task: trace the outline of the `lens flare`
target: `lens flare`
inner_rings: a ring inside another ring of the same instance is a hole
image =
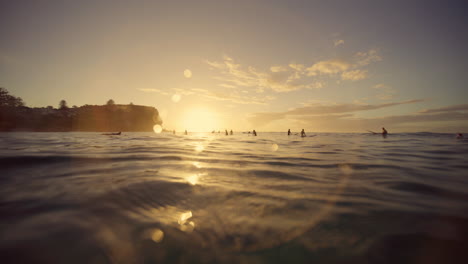
[[[153,234],[152,232],[151,238],[154,242],[158,243],[162,241],[164,237],[164,234],[162,230],[158,229],[154,229]]]
[[[273,151],[277,151],[279,147],[278,145],[274,143],[274,144],[271,145],[271,150]]]
[[[163,129],[161,125],[156,124],[156,125],[153,126],[153,131],[158,134],[162,132]]]
[[[186,78],[191,78],[192,77],[192,73],[191,70],[187,69],[183,71],[185,72],[183,73]]]
[[[181,95],[177,94],[174,94],[171,98],[171,99],[174,103],[178,103],[181,99]]]

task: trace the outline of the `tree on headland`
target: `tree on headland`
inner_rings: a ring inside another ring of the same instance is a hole
[[[62,110],[68,109],[68,106],[66,101],[65,100],[61,100],[59,104],[59,109]]]
[[[25,106],[24,102],[23,101],[20,97],[17,97],[10,95],[7,89],[0,87],[0,106],[3,107],[21,107]]]
[[[113,99],[111,99],[107,101],[107,105],[110,106],[115,105],[115,103]]]

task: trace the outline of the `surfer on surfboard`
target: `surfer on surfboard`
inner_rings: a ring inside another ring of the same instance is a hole
[[[121,132],[117,132],[115,133],[104,133],[101,135],[121,135]]]
[[[388,131],[383,127],[382,126],[382,131],[383,132],[379,133],[373,131],[367,130],[369,132],[373,134],[380,134],[385,137],[386,135],[387,137]]]

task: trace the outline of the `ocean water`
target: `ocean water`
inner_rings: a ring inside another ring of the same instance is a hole
[[[124,133],[120,136],[107,136],[96,133],[0,133],[0,263],[463,263],[468,254],[468,139],[457,140],[453,134],[416,133],[388,135],[319,133],[312,137],[288,136],[284,133],[259,133],[257,137],[241,133],[230,136],[215,133],[181,135],[146,133]]]

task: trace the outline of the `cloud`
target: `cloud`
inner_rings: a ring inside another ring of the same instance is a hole
[[[400,115],[393,115],[369,118],[359,118],[354,116],[354,112],[372,110],[404,104],[409,104],[424,101],[422,100],[412,100],[383,104],[368,105],[352,104],[318,105],[293,109],[283,112],[276,112],[256,113],[249,116],[248,120],[254,127],[268,127],[269,124],[276,121],[279,124],[287,124],[293,126],[290,128],[304,128],[316,131],[330,131],[353,132],[359,131],[364,132],[369,129],[378,129],[384,125],[390,132],[397,131],[431,131],[450,132],[454,129],[461,131],[468,128],[468,105],[456,105],[439,108],[428,109],[415,113]]]
[[[375,97],[378,99],[383,100],[388,100],[393,99],[397,91],[390,86],[387,85],[382,83],[379,83],[372,87],[378,91],[378,93]]]
[[[266,125],[272,121],[285,118],[300,119],[321,116],[339,115],[341,117],[352,117],[350,113],[380,109],[395,106],[422,102],[425,100],[419,99],[417,100],[413,100],[380,104],[359,104],[355,103],[326,105],[317,104],[296,108],[283,112],[274,112],[254,113],[249,117],[249,121],[254,125]]]
[[[218,86],[228,88],[236,88],[236,86],[234,85],[222,83],[220,84],[218,84]]]
[[[344,44],[344,40],[340,39],[338,40],[334,40],[334,46],[336,47],[340,45],[343,45]]]
[[[169,95],[169,93],[165,91],[159,89],[149,88],[141,88],[137,90],[139,90],[139,91],[151,93],[159,93],[165,95]]]
[[[327,74],[331,75],[346,71],[347,70],[353,66],[349,63],[343,60],[337,59],[333,59],[331,60],[321,61],[312,65],[312,66],[306,69],[308,71],[307,75],[310,76],[314,76],[318,74]]]
[[[390,116],[371,118],[355,118],[351,115],[332,115],[310,116],[292,117],[291,120],[296,123],[298,127],[306,127],[313,128],[317,131],[333,131],[354,132],[359,131],[364,132],[370,129],[380,129],[380,127],[385,126],[390,133],[396,130],[405,131],[414,131],[435,130],[446,132],[451,132],[446,126],[447,122],[457,122],[461,124],[465,124],[468,119],[468,113],[455,113],[443,112],[445,113],[421,114],[413,114]],[[461,129],[467,129],[467,125],[461,125]],[[414,126],[417,122],[418,126]]]
[[[459,104],[461,105],[456,105],[444,107],[439,108],[427,109],[420,111],[420,113],[436,113],[447,112],[464,111],[468,111],[468,104]]]
[[[301,64],[298,64],[292,63],[288,65],[290,66],[289,67],[297,71],[301,72],[305,69],[305,65]]]
[[[276,65],[268,67],[266,71],[263,71],[251,66],[243,66],[235,62],[234,59],[228,56],[224,56],[222,62],[206,61],[210,68],[218,72],[218,76],[212,77],[222,82],[220,86],[228,88],[251,88],[258,93],[262,93],[268,90],[279,93],[288,92],[304,89],[314,89],[323,88],[325,84],[324,79],[326,77],[339,79],[349,81],[363,80],[369,77],[368,70],[360,68],[382,59],[375,48],[365,52],[359,52],[354,56],[352,60],[336,59],[338,58],[319,61],[308,67],[303,64],[294,63],[290,63],[286,65]]]
[[[416,103],[425,101],[422,99],[416,99],[418,100],[413,100],[398,102],[379,104],[361,104],[351,103],[345,104],[323,105],[319,104],[297,108],[285,112],[285,114],[290,115],[320,115],[329,114],[348,113],[353,112],[373,110],[395,106],[399,105],[410,104]]]
[[[270,66],[270,71],[273,72],[281,72],[288,71],[288,68],[284,66],[272,66],[271,68]]]
[[[359,52],[355,54],[355,57],[357,61],[357,65],[360,66],[365,66],[370,64],[374,62],[382,61],[383,59],[380,55],[377,49],[372,49],[366,52]]]
[[[190,94],[194,94],[206,98],[221,101],[228,101],[239,104],[249,104],[266,105],[270,101],[274,100],[276,98],[272,96],[248,96],[237,94],[234,92],[227,93],[216,91],[212,91],[205,89],[195,88],[190,89]]]
[[[237,87],[244,87],[253,88],[258,93],[262,93],[269,89],[270,90],[276,92],[288,92],[303,89],[315,89],[323,87],[324,83],[318,80],[310,80],[304,78],[304,66],[300,64],[291,64],[287,66],[271,66],[268,71],[265,72],[257,69],[251,66],[246,66],[244,67],[239,64],[235,63],[231,57],[225,56],[223,63],[207,61],[205,62],[214,69],[219,71],[219,75],[214,77],[214,78],[223,82],[224,87],[228,87],[226,85]]]
[[[368,77],[368,71],[366,70],[353,70],[351,71],[343,72],[341,76],[342,78],[342,80],[348,80],[355,81],[365,79]]]

